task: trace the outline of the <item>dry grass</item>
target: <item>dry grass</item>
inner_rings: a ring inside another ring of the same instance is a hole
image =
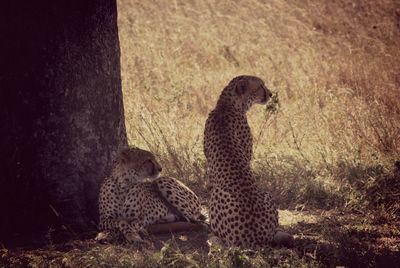
[[[282,205],[301,203],[333,207],[351,204],[359,195],[349,180],[367,180],[371,176],[379,175],[375,171],[387,172],[400,153],[400,72],[399,27],[400,4],[394,0],[374,1],[258,1],[254,0],[234,1],[199,0],[185,1],[141,1],[119,0],[119,27],[122,55],[122,71],[126,121],[130,143],[149,149],[158,155],[166,173],[184,180],[200,192],[205,192],[204,168],[205,162],[202,147],[204,125],[207,115],[213,108],[221,90],[232,77],[241,74],[253,74],[262,77],[273,91],[279,94],[279,110],[273,114],[262,107],[257,107],[248,113],[255,140],[255,155],[253,165],[260,178],[260,183],[271,188]]]
[[[194,0],[156,1],[118,0],[123,90],[127,130],[130,143],[150,150],[158,156],[165,173],[181,179],[206,200],[208,193],[204,176],[205,162],[202,145],[204,124],[208,114],[213,108],[222,89],[234,75],[247,74],[260,76],[279,97],[279,103],[270,109],[259,106],[248,112],[255,141],[253,167],[260,185],[271,191],[280,207],[290,209],[280,212],[280,222],[285,230],[296,235],[297,250],[269,248],[256,252],[217,247],[203,248],[206,238],[200,242],[188,235],[188,242],[178,243],[177,239],[168,240],[155,251],[136,251],[126,246],[114,245],[100,245],[92,241],[79,241],[32,250],[20,250],[0,249],[0,266],[11,267],[242,267],[319,267],[340,265],[366,267],[380,266],[391,267],[399,263],[399,214],[398,197],[400,193],[399,173],[391,173],[393,162],[400,158],[400,2],[395,0],[372,1],[350,0],[325,1],[263,0]]]
[[[211,248],[208,256],[197,261],[199,266],[219,267],[305,266],[359,265],[364,266],[386,265],[398,261],[393,246],[400,241],[392,239],[398,234],[378,230],[398,230],[399,209],[393,195],[400,194],[399,184],[393,185],[397,177],[391,173],[394,161],[400,159],[400,3],[394,0],[372,1],[303,1],[281,0],[272,1],[252,0],[232,1],[224,0],[146,1],[119,0],[119,28],[122,53],[122,78],[127,129],[130,143],[150,150],[158,156],[166,174],[180,178],[206,200],[208,196],[207,183],[204,177],[205,163],[202,146],[204,125],[208,114],[213,108],[221,91],[231,78],[241,74],[261,76],[279,100],[274,107],[255,107],[248,114],[254,140],[253,168],[260,185],[270,191],[281,208],[310,209],[334,210],[324,220],[313,223],[300,222],[294,227],[286,227],[297,235],[304,251],[301,259],[279,251],[263,252],[252,255],[225,248],[213,257]],[[340,219],[340,214],[356,220],[345,222]],[[192,258],[196,251],[189,251],[188,255],[173,255]],[[363,219],[369,213],[370,223]]]

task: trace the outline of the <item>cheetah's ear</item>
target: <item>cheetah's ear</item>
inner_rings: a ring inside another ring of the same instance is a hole
[[[240,96],[244,94],[246,90],[247,84],[246,80],[242,79],[244,80],[241,80],[237,81],[236,85],[235,86],[235,90],[236,94]]]
[[[127,149],[124,149],[120,152],[118,156],[118,160],[122,163],[125,163],[129,161],[129,148],[125,148]]]

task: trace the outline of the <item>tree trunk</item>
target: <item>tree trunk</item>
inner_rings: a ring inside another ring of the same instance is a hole
[[[64,226],[79,230],[84,230],[94,226],[97,219],[97,197],[99,184],[109,171],[111,162],[117,150],[127,144],[123,112],[120,70],[120,55],[117,24],[117,9],[115,0],[101,1],[38,0],[40,1],[3,1],[0,5],[1,62],[0,83],[1,96],[0,109],[2,118],[1,131],[3,137],[0,142],[2,156],[0,182],[0,241],[7,234],[15,232],[29,232]]]

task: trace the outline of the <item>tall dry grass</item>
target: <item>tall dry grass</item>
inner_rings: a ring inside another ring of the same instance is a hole
[[[306,204],[321,206],[336,206],[349,205],[360,197],[354,184],[366,182],[389,170],[393,162],[400,157],[400,2],[394,0],[372,1],[298,1],[284,0],[268,1],[244,0],[240,1],[216,0],[147,1],[119,0],[118,4],[123,88],[126,123],[130,143],[150,150],[158,155],[166,173],[182,179],[200,193],[206,194],[204,175],[205,161],[202,146],[204,125],[208,114],[213,108],[222,89],[234,75],[247,74],[260,76],[279,97],[278,111],[274,113],[260,106],[252,109],[248,114],[255,144],[253,165],[260,183],[272,191],[281,205]]]

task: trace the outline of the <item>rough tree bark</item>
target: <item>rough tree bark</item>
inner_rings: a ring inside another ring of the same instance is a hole
[[[111,160],[118,149],[127,144],[124,121],[120,74],[120,55],[117,25],[117,9],[115,0],[104,1],[98,0],[73,1],[67,0],[40,0],[38,1],[3,1],[0,5],[1,62],[0,81],[1,96],[0,101],[1,121],[1,141],[0,210],[0,241],[13,232],[29,232],[62,226],[69,226],[77,230],[84,230],[92,227],[97,218],[97,196],[99,184],[109,170]]]

